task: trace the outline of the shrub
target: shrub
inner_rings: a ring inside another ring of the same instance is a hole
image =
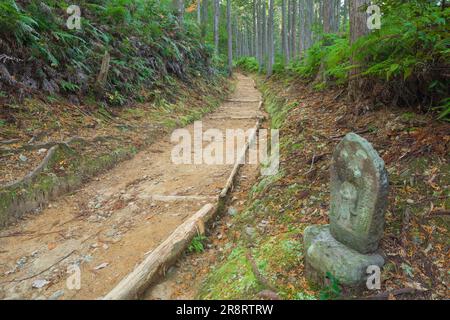
[[[235,62],[235,66],[239,68],[244,71],[249,72],[258,72],[259,68],[259,65],[257,59],[253,57],[241,57]]]

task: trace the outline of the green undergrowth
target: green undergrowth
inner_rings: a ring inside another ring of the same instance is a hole
[[[66,11],[72,3],[60,0],[38,1],[26,1],[4,0],[0,3],[0,51],[6,55],[5,66],[13,80],[5,79],[0,80],[11,93],[18,89],[14,81],[37,92],[47,94],[49,100],[54,95],[76,96],[84,102],[91,97],[115,107],[141,101],[140,90],[145,89],[157,89],[173,79],[184,80],[187,84],[192,77],[201,77],[211,78],[225,73],[220,61],[213,57],[213,48],[202,40],[200,29],[192,19],[186,19],[184,26],[179,25],[172,9],[172,1],[166,0],[98,0],[94,1],[84,0],[76,2],[81,11],[80,28],[68,28],[66,23],[72,21]],[[110,56],[110,64],[105,83],[99,85],[97,78],[106,51]],[[22,62],[19,66],[14,66],[16,61]]]

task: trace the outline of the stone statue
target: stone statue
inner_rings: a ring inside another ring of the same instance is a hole
[[[344,284],[351,285],[358,285],[365,279],[367,266],[376,265],[380,267],[384,264],[384,260],[379,254],[375,254],[383,234],[385,212],[387,203],[388,189],[388,179],[383,160],[379,156],[368,141],[353,133],[349,133],[338,145],[333,155],[331,170],[331,197],[330,226],[312,226],[305,229],[304,238],[306,253],[306,263],[307,273],[312,281],[319,282],[329,272]]]

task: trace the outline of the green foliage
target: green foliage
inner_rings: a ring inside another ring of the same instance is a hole
[[[191,243],[188,248],[188,250],[190,253],[194,252],[196,253],[200,253],[204,251],[204,242],[207,238],[203,235],[199,234],[198,235],[194,237]]]
[[[446,23],[449,17],[450,9],[443,10],[432,2],[416,1],[411,1],[404,3],[397,1],[394,7],[384,6],[384,13],[381,29],[373,32],[356,43],[353,49],[358,59],[366,64],[364,74],[377,76],[389,80],[396,78],[407,80],[415,75],[417,76],[428,68],[432,67],[449,60],[450,56],[448,31]]]
[[[298,300],[316,300],[318,299],[314,296],[303,292],[299,292],[295,294],[295,298],[293,299]]]
[[[108,95],[115,95],[114,104],[121,105],[126,101],[120,97],[131,98],[139,93],[140,88],[156,85],[164,79],[175,77],[185,80],[190,76],[209,76],[218,74],[211,60],[213,55],[213,49],[201,40],[199,28],[188,19],[184,27],[180,28],[172,12],[172,2],[168,0],[82,0],[75,3],[82,9],[81,30],[69,30],[66,26],[66,20],[69,16],[65,11],[70,4],[64,1],[52,0],[43,2],[35,0],[27,1],[1,0],[0,5],[0,46],[2,52],[15,56],[20,51],[19,58],[25,61],[31,69],[39,69],[42,74],[40,78],[54,79],[63,92],[81,95],[96,91],[95,83],[105,51],[109,52],[111,56],[110,68],[104,90],[107,94],[102,98],[108,102]]]
[[[437,110],[440,110],[440,113],[438,118],[450,122],[450,98],[445,98],[447,99],[442,100],[440,106],[436,107]]]
[[[244,71],[249,72],[258,72],[259,68],[259,65],[257,59],[253,57],[241,57],[235,62],[235,66],[239,68]]]
[[[322,40],[317,42],[305,52],[304,58],[299,61],[292,62],[287,68],[291,71],[303,78],[310,79],[314,78],[322,67],[326,77],[339,83],[344,83],[347,79],[350,65],[349,61],[350,57],[350,48],[347,36],[342,37],[332,34],[324,34]]]
[[[382,84],[389,93],[391,99],[406,105],[418,104],[422,106],[440,103],[437,109],[441,111],[440,118],[444,119],[448,118],[448,100],[441,100],[448,98],[450,85],[448,78],[443,74],[442,70],[448,70],[450,58],[450,40],[447,23],[450,15],[450,8],[443,9],[436,1],[415,0],[406,2],[399,0],[380,1],[376,4],[379,4],[383,13],[381,30],[374,30],[366,36],[360,38],[351,48],[349,44],[349,35],[322,34],[314,45],[307,50],[300,61],[294,61],[287,67],[288,71],[308,80],[322,79],[316,86],[319,91],[329,84],[345,84],[348,80],[349,69],[357,67],[362,76]],[[350,58],[353,54],[354,60],[354,65],[350,65]],[[320,71],[321,77],[317,77]]]
[[[4,0],[0,2],[0,34],[3,36],[10,32],[14,35],[17,41],[21,42],[25,42],[28,40],[34,40],[37,38],[35,29],[37,26],[37,22],[28,15],[18,6],[14,0]]]
[[[247,260],[246,253],[247,249],[241,246],[235,247],[229,255],[229,256],[224,259],[223,264],[216,266],[208,276],[202,285],[199,296],[200,299],[242,299],[254,297],[255,294],[261,290],[261,286],[258,282],[252,270],[251,263]]]
[[[60,83],[61,88],[65,91],[68,92],[76,92],[79,88],[79,86],[69,81],[61,80]]]
[[[327,272],[326,276],[330,282],[330,283],[321,290],[319,298],[322,300],[332,300],[339,299],[342,291],[340,285],[339,280],[334,277],[331,273]]]

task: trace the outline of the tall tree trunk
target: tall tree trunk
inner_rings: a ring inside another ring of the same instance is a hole
[[[267,14],[266,1],[268,0],[263,0],[262,7],[262,19],[263,25],[262,29],[263,35],[263,51],[262,49],[263,55],[263,60],[262,58],[263,63],[263,67],[267,66],[266,65],[267,57],[267,28]]]
[[[282,0],[282,25],[281,30],[282,30],[281,34],[282,40],[282,52],[284,59],[285,64],[288,65],[290,61],[289,51],[288,36],[288,28],[287,17],[286,0]]]
[[[255,0],[253,0],[253,11],[252,15],[253,31],[253,40],[252,38],[253,48],[252,55],[257,58],[258,58],[258,44],[257,17],[257,1]]]
[[[208,1],[210,0],[202,0],[202,15],[201,32],[202,38],[205,40],[207,34],[208,20]]]
[[[269,77],[273,74],[274,56],[274,0],[269,0],[269,7],[268,28],[268,57],[267,76]]]
[[[219,53],[219,28],[220,8],[220,0],[214,0],[214,38],[215,52],[217,56]]]
[[[325,33],[335,33],[339,30],[337,29],[338,23],[338,19],[336,7],[338,1],[341,2],[339,1],[341,0],[328,0],[323,3],[323,28]]]
[[[292,23],[291,28],[292,26],[291,35],[291,58],[294,59],[297,57],[297,48],[296,44],[297,38],[296,33],[297,35],[296,29],[297,31],[297,9],[298,11],[297,4],[297,0],[292,0],[292,6],[291,10],[292,14]]]
[[[342,29],[344,32],[347,31],[347,26],[349,10],[349,0],[344,0],[343,11],[343,27]]]
[[[313,0],[304,0],[305,2],[305,16],[306,14],[305,23],[305,50],[309,49],[312,46],[313,42],[313,31],[312,26],[313,28],[314,10],[314,5]]]
[[[232,16],[231,7],[231,0],[227,0],[227,23],[228,43],[228,70],[230,75],[232,75],[233,71],[233,42],[232,35],[231,14]]]
[[[299,57],[302,58],[305,50],[306,44],[306,15],[305,4],[305,0],[299,0],[299,19],[300,23],[299,30],[299,40],[300,38],[299,45],[298,49],[299,51]]]
[[[249,22],[247,20],[246,25],[246,40],[247,52],[247,56],[252,57],[253,55],[253,44],[252,31],[252,27],[251,27]]]
[[[350,6],[349,10],[350,16],[350,44],[352,45],[361,37],[366,35],[370,32],[367,27],[367,18],[366,9],[370,2],[369,0],[350,0]],[[360,68],[356,67],[351,69],[349,75],[349,98],[352,100],[356,100],[360,97],[362,93],[363,81],[359,75],[360,71]],[[353,52],[351,59],[351,65],[356,65],[355,55]]]
[[[341,16],[341,0],[333,0],[335,1],[334,16],[334,29],[336,33],[339,32]]]
[[[184,4],[184,0],[173,0],[172,4],[174,9],[177,20],[179,25],[181,26],[183,25],[184,17],[184,10],[185,12]]]
[[[288,0],[287,5],[287,45],[288,49],[287,51],[289,55],[289,61],[292,55],[292,0]]]
[[[235,16],[233,20],[232,18],[232,26],[233,42],[234,54],[235,58],[239,58],[239,45],[238,30],[238,26],[237,19]]]
[[[262,4],[261,0],[258,0],[257,10],[258,16],[258,22],[257,20],[258,28],[258,48],[259,48],[258,52],[259,56],[258,55],[259,72],[261,72],[263,68],[263,54],[264,56],[263,49],[263,41],[264,43],[263,36],[263,21],[262,8]]]
[[[201,25],[202,21],[201,12],[202,5],[201,4],[201,0],[197,0],[197,21],[198,25]]]

